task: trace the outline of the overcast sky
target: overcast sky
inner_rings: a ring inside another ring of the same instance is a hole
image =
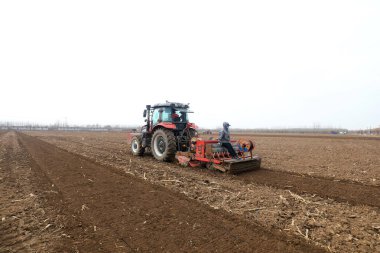
[[[0,1],[0,121],[24,121],[44,123],[67,122],[71,124],[110,124],[137,125],[143,123],[142,112],[146,104],[160,103],[166,100],[190,103],[193,111],[192,120],[201,127],[218,127],[226,120],[235,128],[286,127],[310,127],[314,125],[338,127],[353,129],[380,126],[380,1],[204,1],[48,1]]]

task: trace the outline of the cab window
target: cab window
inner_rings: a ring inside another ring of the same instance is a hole
[[[156,108],[153,113],[152,117],[153,125],[157,124],[159,119],[161,109],[162,111],[162,122],[172,122],[171,113],[171,108]]]
[[[187,121],[187,113],[185,111],[181,111],[175,110],[174,113],[176,115],[174,119],[173,117],[173,122],[177,122],[186,123]]]
[[[157,124],[157,122],[159,118],[159,113],[158,109],[155,109],[153,113],[152,118],[153,125]]]

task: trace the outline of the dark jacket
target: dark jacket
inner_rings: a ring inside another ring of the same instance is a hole
[[[218,139],[220,143],[229,143],[230,141],[229,123],[225,122],[223,124],[223,128],[219,133],[219,137]]]

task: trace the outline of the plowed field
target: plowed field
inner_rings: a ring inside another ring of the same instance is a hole
[[[178,165],[158,162],[148,154],[143,157],[131,157],[126,133],[104,133],[30,132],[25,134],[12,132],[0,133],[0,187],[2,194],[0,198],[0,252],[130,252],[134,251],[167,252],[189,251],[198,252],[380,252],[380,219],[379,215],[380,199],[380,141],[376,139],[304,137],[290,136],[251,136],[256,140],[258,153],[263,157],[263,169],[235,176],[199,168],[185,168]]]

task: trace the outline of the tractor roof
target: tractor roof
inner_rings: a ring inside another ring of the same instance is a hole
[[[189,104],[180,103],[176,102],[172,102],[166,101],[166,103],[159,103],[152,106],[152,108],[163,107],[169,107],[180,108],[187,109],[189,108]]]

